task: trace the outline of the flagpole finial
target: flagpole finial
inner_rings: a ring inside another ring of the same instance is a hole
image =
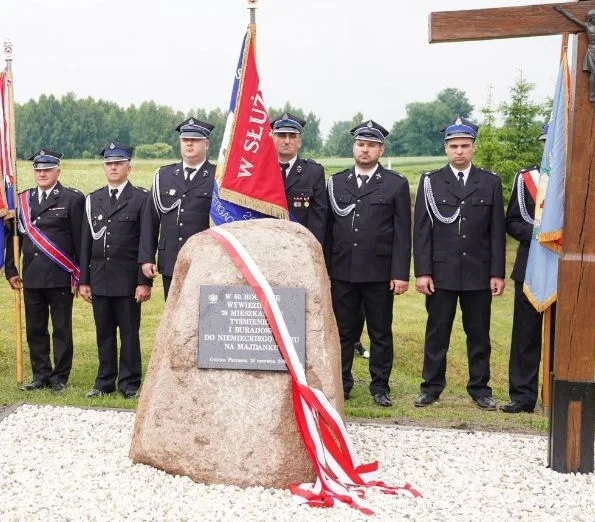
[[[12,56],[13,48],[12,42],[9,39],[5,38],[3,44],[4,52],[5,56],[5,60],[8,61],[12,60]]]
[[[250,9],[255,9],[259,7],[258,4],[258,0],[247,0],[247,8]]]

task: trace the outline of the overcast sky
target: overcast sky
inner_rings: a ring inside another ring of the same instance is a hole
[[[389,128],[395,120],[405,117],[405,104],[415,101],[431,101],[443,88],[452,87],[464,90],[477,110],[486,104],[491,85],[495,103],[505,100],[520,71],[536,85],[535,100],[540,102],[553,93],[558,64],[561,36],[464,43],[428,44],[428,14],[432,11],[527,5],[535,2],[512,0],[261,0],[257,15],[257,59],[263,95],[267,106],[281,106],[286,100],[321,117],[321,130],[326,133],[334,121],[349,119],[358,111]],[[78,97],[102,98],[126,106],[150,99],[183,111],[199,107],[227,109],[240,45],[249,18],[245,0],[1,0],[0,37],[12,39],[14,50],[15,99],[21,103],[46,93],[61,96],[71,90]]]

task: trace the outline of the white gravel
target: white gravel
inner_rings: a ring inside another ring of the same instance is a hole
[[[382,467],[382,479],[393,486],[409,482],[423,494],[423,498],[384,495],[373,490],[366,496],[378,514],[371,518],[345,507],[319,509],[296,505],[288,491],[197,484],[185,477],[172,476],[148,466],[132,464],[128,457],[134,412],[88,410],[75,408],[24,405],[0,422],[0,520],[54,521],[65,520],[137,521],[220,520],[254,521],[258,520],[327,521],[366,520],[432,520],[483,521],[526,520],[595,521],[595,475],[557,474],[544,466],[548,441],[543,437],[493,433],[469,433],[445,430],[404,429],[390,426],[349,424],[348,430],[363,461],[378,459]]]

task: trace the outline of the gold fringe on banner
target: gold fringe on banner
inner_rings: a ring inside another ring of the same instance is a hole
[[[229,190],[224,188],[219,188],[219,197],[235,204],[253,209],[261,213],[269,215],[272,217],[280,219],[289,219],[289,212],[280,206],[264,202],[261,200],[250,197],[244,194]]]
[[[555,292],[551,295],[543,302],[538,301],[536,297],[532,294],[527,284],[525,282],[523,285],[523,292],[527,298],[533,306],[538,312],[543,312],[553,304],[557,299],[557,292]]]
[[[551,250],[556,253],[560,255],[562,252],[562,245],[556,242],[563,238],[563,230],[557,230],[557,231],[545,232],[539,232],[537,239],[540,245]]]

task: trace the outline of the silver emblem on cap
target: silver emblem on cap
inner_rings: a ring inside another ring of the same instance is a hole
[[[45,151],[42,149],[39,154],[41,155],[45,155]]]
[[[456,122],[455,120],[455,125],[461,125],[462,123],[462,121],[460,117],[457,117]]]
[[[285,119],[289,119],[288,113],[284,113],[282,118]]]
[[[368,128],[372,128],[373,126],[372,120],[369,120],[366,125],[367,125]]]
[[[188,123],[193,125],[195,123],[193,119],[194,118],[190,118],[190,121],[189,119]]]
[[[109,147],[109,148],[113,150],[114,148],[115,150],[115,144],[112,142]]]

